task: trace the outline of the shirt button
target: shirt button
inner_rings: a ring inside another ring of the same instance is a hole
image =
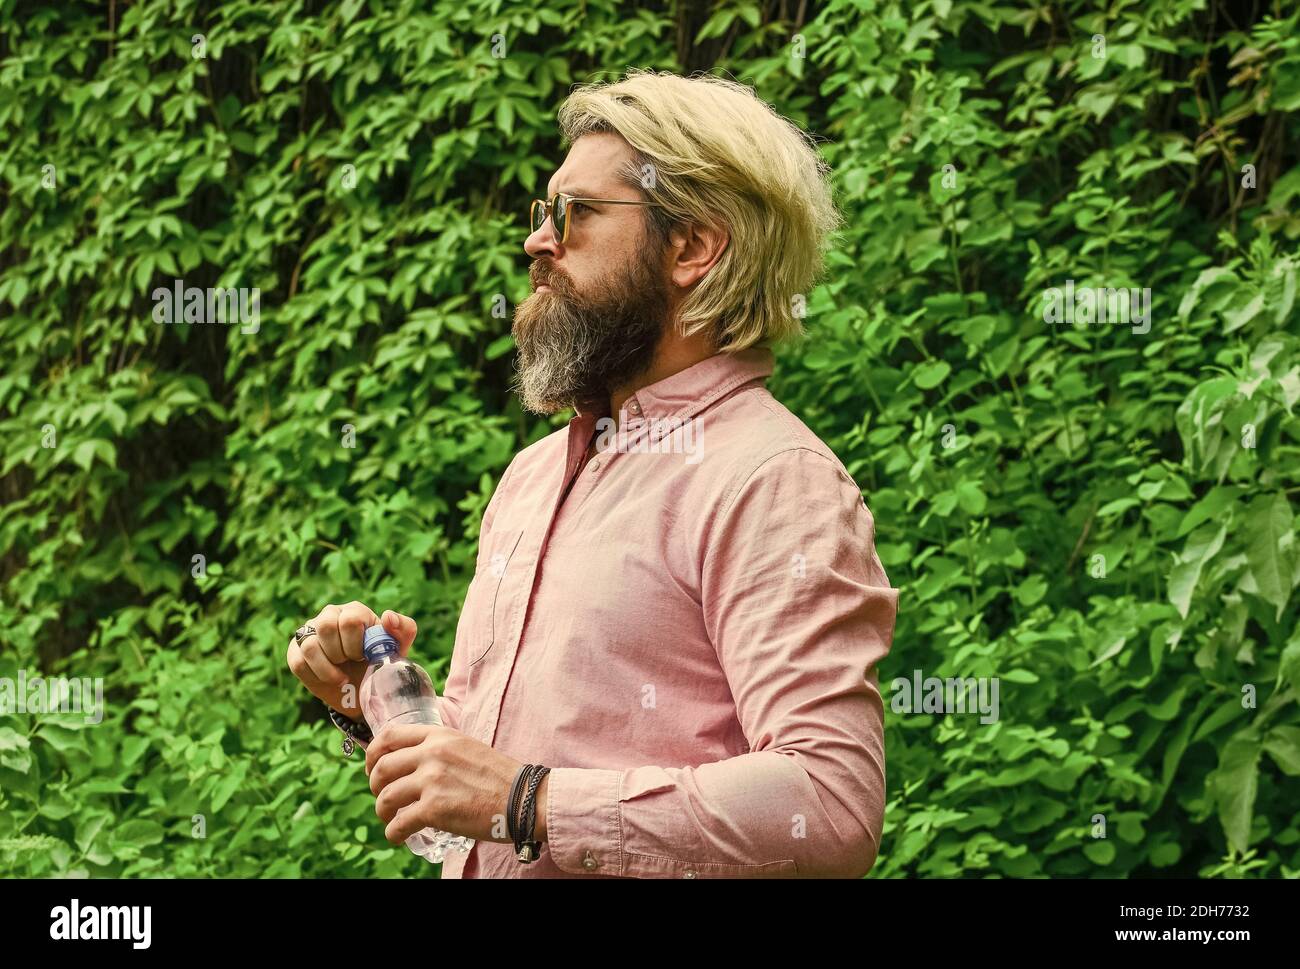
[[[697,877],[697,872],[693,869],[687,869],[684,873],[683,878],[693,879]]]
[[[589,465],[589,468],[592,473],[595,473],[599,470],[600,464],[599,458],[592,460]]]
[[[635,415],[639,415],[641,413],[641,409],[639,404],[634,398],[630,403],[629,408],[630,412]]]
[[[588,850],[582,863],[584,868],[589,871],[593,871],[598,867],[598,863],[589,850]]]

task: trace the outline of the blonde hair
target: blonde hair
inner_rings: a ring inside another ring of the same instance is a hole
[[[560,107],[558,121],[565,148],[586,133],[615,132],[631,145],[635,158],[619,176],[663,208],[645,207],[649,229],[663,241],[674,224],[724,225],[731,238],[721,258],[684,301],[678,322],[684,336],[708,330],[719,350],[734,351],[803,334],[795,300],[804,299],[823,268],[825,251],[841,220],[832,200],[828,167],[815,151],[815,140],[756,96],[751,87],[710,75],[691,76],[633,69],[617,82],[579,85]]]

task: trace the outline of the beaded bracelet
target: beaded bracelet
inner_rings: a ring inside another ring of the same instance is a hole
[[[331,720],[334,724],[344,735],[342,743],[342,751],[344,755],[350,757],[355,749],[358,741],[367,744],[373,741],[374,737],[368,725],[364,720],[355,721],[342,715],[327,704],[324,704]]]

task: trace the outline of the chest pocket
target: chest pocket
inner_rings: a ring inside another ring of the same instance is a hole
[[[467,625],[466,633],[471,667],[483,660],[497,641],[505,635],[509,616],[510,600],[507,581],[512,575],[512,564],[517,572],[519,563],[514,557],[523,536],[523,529],[500,529],[492,534],[487,548],[482,549],[467,597],[462,617]]]

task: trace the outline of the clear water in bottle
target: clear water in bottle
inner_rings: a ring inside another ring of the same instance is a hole
[[[437,695],[429,676],[419,665],[399,655],[398,644],[382,625],[368,627],[365,633],[364,652],[369,665],[360,688],[360,702],[362,713],[373,732],[377,734],[384,724],[391,722],[441,725]],[[441,863],[447,851],[469,852],[475,842],[471,839],[436,830],[430,827],[412,834],[405,842],[411,851],[433,863]]]

